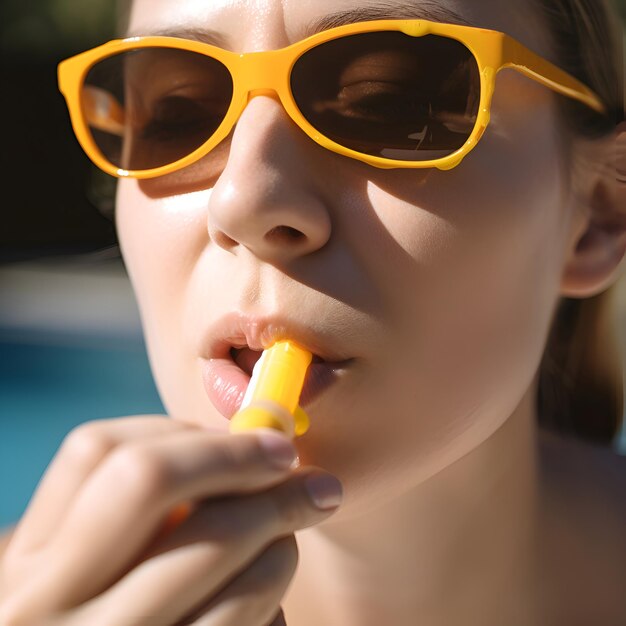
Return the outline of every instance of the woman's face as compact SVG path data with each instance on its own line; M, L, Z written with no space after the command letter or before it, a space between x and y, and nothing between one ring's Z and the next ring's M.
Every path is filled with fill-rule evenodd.
M306 405L312 428L296 442L302 463L324 467L342 479L345 491L344 516L413 486L478 446L513 413L531 383L540 362L554 304L557 300L572 211L566 189L552 92L509 69L498 74L490 125L478 146L454 170L382 170L328 151L313 142L290 120L277 100L262 96L251 99L230 137L208 156L178 174L145 181L123 180L119 184L117 221L124 258L140 305L151 363L167 412L175 419L225 431L234 404L215 399L206 361L228 354L239 318L251 344L289 336L329 360L350 359L336 370L333 382ZM303 37L308 23L331 13L372 5L364 0L134 0L130 29L135 34L185 29L218 31L230 49L242 53L283 47ZM440 3L475 25L505 31L542 54L548 49L542 31L523 5L484 0L452 0ZM240 370L221 366L221 383L236 397L246 379ZM244 350L237 359L244 370L250 370L250 354Z

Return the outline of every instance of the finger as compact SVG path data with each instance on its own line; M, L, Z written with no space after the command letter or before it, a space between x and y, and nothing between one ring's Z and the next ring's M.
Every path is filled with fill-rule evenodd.
M190 428L181 422L162 416L135 416L130 417L91 421L80 425L68 434L37 487L35 493L17 527L11 543L11 552L23 553L34 550L44 544L57 527L69 504L87 478L109 453L122 443L128 443L140 438L144 438L182 431Z
M144 551L169 510L182 501L194 501L228 494L243 493L270 487L285 479L288 473L288 465L277 466L260 442L277 441L289 450L292 459L295 453L293 446L285 437L275 433L209 434L199 431L176 433L159 439L118 447L90 477L72 505L58 532L47 549L46 560L53 565L47 575L57 588L57 596L74 605L98 593L127 570L128 564Z
M102 606L117 606L131 608L147 615L169 615L178 620L196 606L219 593L226 583L245 570L271 544L280 538L292 535L295 530L307 527L326 519L334 509L321 510L314 505L305 486L306 478L312 475L330 476L324 472L317 470L300 472L268 491L243 497L209 501L199 506L193 514L139 564L101 596ZM115 623L125 624L129 617L122 612Z
M311 477L338 483L333 476L317 468L300 468L280 483L264 491L247 495L243 497L217 498L199 503L187 519L171 532L153 545L140 556L142 561L197 543L211 541L217 554L224 552L231 560L236 552L241 550L245 557L247 543L250 551L259 550L276 538L319 522L337 507L331 505L321 506L312 500L308 486Z
M193 584L199 590L194 592L184 583L177 584L174 602L161 602L159 596L164 590L160 585L156 588L143 587L141 592L133 585L118 585L84 605L78 614L84 623L91 623L96 615L107 615L108 622L117 626L170 626L174 624L178 626L262 626L272 619L296 569L298 558L296 539L292 535L277 540L260 553L243 571L234 573L230 579L222 581L222 587L208 596L202 590L204 579L200 574Z
M185 619L182 624L193 626L231 626L235 624L242 626L265 626L272 620L270 626L286 626L282 609L276 614L277 607L284 596L296 570L298 561L298 552L296 540L293 535L276 541L247 569L217 595L189 621Z

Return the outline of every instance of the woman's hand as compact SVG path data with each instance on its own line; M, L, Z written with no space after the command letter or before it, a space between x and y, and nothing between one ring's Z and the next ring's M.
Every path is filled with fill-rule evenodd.
M93 421L77 427L66 438L42 480L23 518L18 524L2 561L0 621L4 626L41 624L48 626L144 626L198 624L209 626L264 626L284 623L279 605L297 564L297 548L293 532L326 519L336 508L319 509L311 499L304 479L313 475L322 477L322 485L329 489L334 477L320 470L288 467L296 454L292 443L283 435L265 430L233 435L223 431L201 429L165 417L149 416ZM167 535L161 532L169 511L186 502L191 503L191 514ZM273 450L268 453L262 442L269 443Z

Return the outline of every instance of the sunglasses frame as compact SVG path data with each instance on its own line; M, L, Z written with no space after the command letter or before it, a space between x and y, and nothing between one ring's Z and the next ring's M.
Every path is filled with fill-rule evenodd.
M577 100L600 113L605 113L606 109L599 97L579 80L535 53L507 34L488 29L420 20L393 20L366 21L337 27L318 33L280 49L245 53L231 52L206 43L174 37L150 36L114 40L62 61L58 67L59 88L66 100L73 128L80 145L95 165L112 176L145 179L172 173L197 161L207 154L228 136L251 98L260 94L278 98L288 115L314 142L331 151L382 169L400 168L417 169L435 167L443 171L456 167L477 144L488 125L496 75L502 68L512 68L558 93ZM307 121L298 108L290 90L290 75L295 62L307 51L321 44L341 37L376 31L398 31L414 38L431 34L453 39L465 45L476 59L480 78L480 99L477 117L473 130L463 146L445 157L424 161L403 161L368 155L345 147L324 136ZM172 163L146 170L125 170L110 163L102 154L92 138L81 98L82 83L90 69L101 60L126 51L150 47L173 48L210 56L223 64L230 73L233 83L232 100L223 121L211 137L191 153Z

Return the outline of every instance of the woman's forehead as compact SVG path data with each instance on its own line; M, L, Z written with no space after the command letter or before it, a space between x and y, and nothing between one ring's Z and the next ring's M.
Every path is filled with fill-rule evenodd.
M187 30L204 31L214 35L212 43L236 51L252 51L284 46L320 31L343 24L376 19L421 19L489 28L506 32L540 53L548 48L536 11L531 10L532 0L517 0L505 3L497 0L290 0L133 0L128 33L134 35L160 34Z

